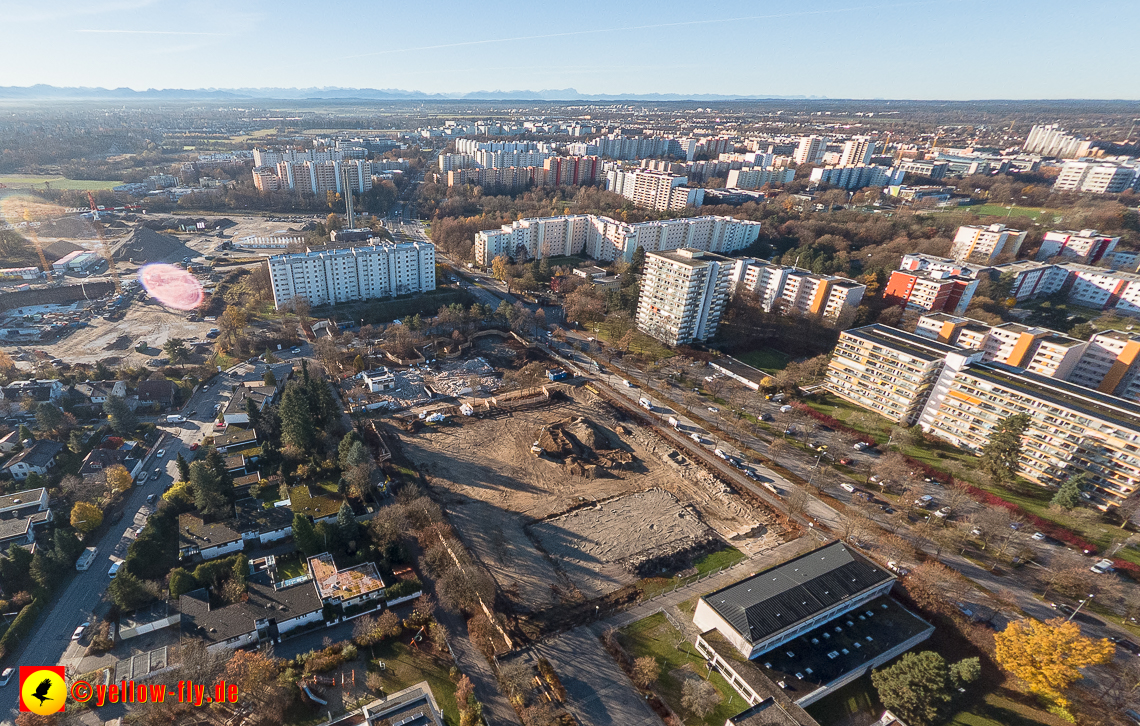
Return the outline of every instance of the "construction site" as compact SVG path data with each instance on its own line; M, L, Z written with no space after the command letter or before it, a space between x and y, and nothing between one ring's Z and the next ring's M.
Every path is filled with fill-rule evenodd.
M450 416L436 425L399 425L396 434L404 454L425 476L466 545L492 573L524 630L543 630L541 624L528 629L524 621L553 621L550 614L630 590L632 584L647 577L670 577L687 572L702 555L731 545L747 555L780 543L782 533L771 511L744 499L698 463L691 462L656 433L579 385L552 384L513 392L514 398L487 396L471 415Z

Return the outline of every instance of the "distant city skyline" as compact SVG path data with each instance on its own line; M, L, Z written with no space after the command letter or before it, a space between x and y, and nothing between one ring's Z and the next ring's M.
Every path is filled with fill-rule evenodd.
M1122 63L1091 52L1062 54L1061 45L1081 41L1068 31L1075 26L1096 32L1083 18L1108 23L1115 30L1140 29L1140 4L1123 0L1090 0L1077 7L1059 0L811 0L801 3L760 1L698 7L675 0L644 3L584 1L573 7L494 0L475 6L447 1L415 5L341 0L320 4L259 0L235 5L212 0L176 4L163 0L61 0L45 7L0 0L0 14L8 31L0 48L0 86L53 85L136 89L274 88L395 88L429 94L574 88L581 94L653 94L817 97L868 99L1140 99L1140 74L1121 72Z

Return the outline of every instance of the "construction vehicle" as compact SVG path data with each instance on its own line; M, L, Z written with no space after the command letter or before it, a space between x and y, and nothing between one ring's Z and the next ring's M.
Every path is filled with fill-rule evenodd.
M122 290L121 283L114 259L103 233L102 226L99 222L99 209L90 190L87 193L92 214L92 219L100 244L101 253L107 262L108 266L108 272L112 278L116 293L122 295Z

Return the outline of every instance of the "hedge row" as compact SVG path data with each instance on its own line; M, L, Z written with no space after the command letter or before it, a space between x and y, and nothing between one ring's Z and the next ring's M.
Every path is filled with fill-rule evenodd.
M11 623L8 629L0 639L0 652L5 654L12 650L12 646L24 638L31 629L44 606L44 598L38 597L25 606Z

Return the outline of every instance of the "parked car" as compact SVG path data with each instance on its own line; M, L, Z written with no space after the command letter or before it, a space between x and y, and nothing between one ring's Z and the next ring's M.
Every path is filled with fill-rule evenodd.
M887 567L892 571L901 576L909 575L909 569L901 565L897 562L893 560L887 562Z
M200 449L200 444L195 442L190 445L189 450L192 451L196 451L199 447Z
M861 451L867 448L870 445L865 442L860 441L853 445L853 449L857 451Z
M708 406L708 411L715 413L719 413L720 409L718 407L712 406Z
M141 484L147 481L149 477L149 472L142 472L139 476L137 482Z
M842 458L838 460L838 463L842 465L851 465L853 462L853 460L849 458Z
M71 641L77 641L81 639L86 630L90 626L90 622L85 622L76 628L71 637Z
M0 674L0 687L6 686L10 680L14 672L14 667L9 667L5 669Z
M794 408L790 405L786 404L786 405L781 406L779 410L781 413L785 413L789 412Z
M1124 639L1120 639L1114 642L1118 647L1130 653L1135 656L1140 656L1140 645L1130 640Z
M933 501L933 497L930 495L923 495L914 501L914 505L918 507L924 508L930 505Z
M122 561L117 561L112 564L108 572L109 578L113 579L117 576L117 572L118 572L122 565Z
M844 482L840 484L840 488L847 492L854 493L856 490L854 486L849 483Z
M153 504L156 499L156 495L152 493L152 494L148 495L145 501L149 504Z
M1067 604L1053 602L1055 603L1050 603L1053 608L1065 615L1071 615L1075 614L1075 609Z
M162 458L164 457L166 453L166 449L159 449L156 453L156 458Z
M1046 535L1040 532L1036 532L1032 535L1032 539L1036 541L1046 541Z
M290 352L293 354L299 354L302 350L298 347L293 347Z

